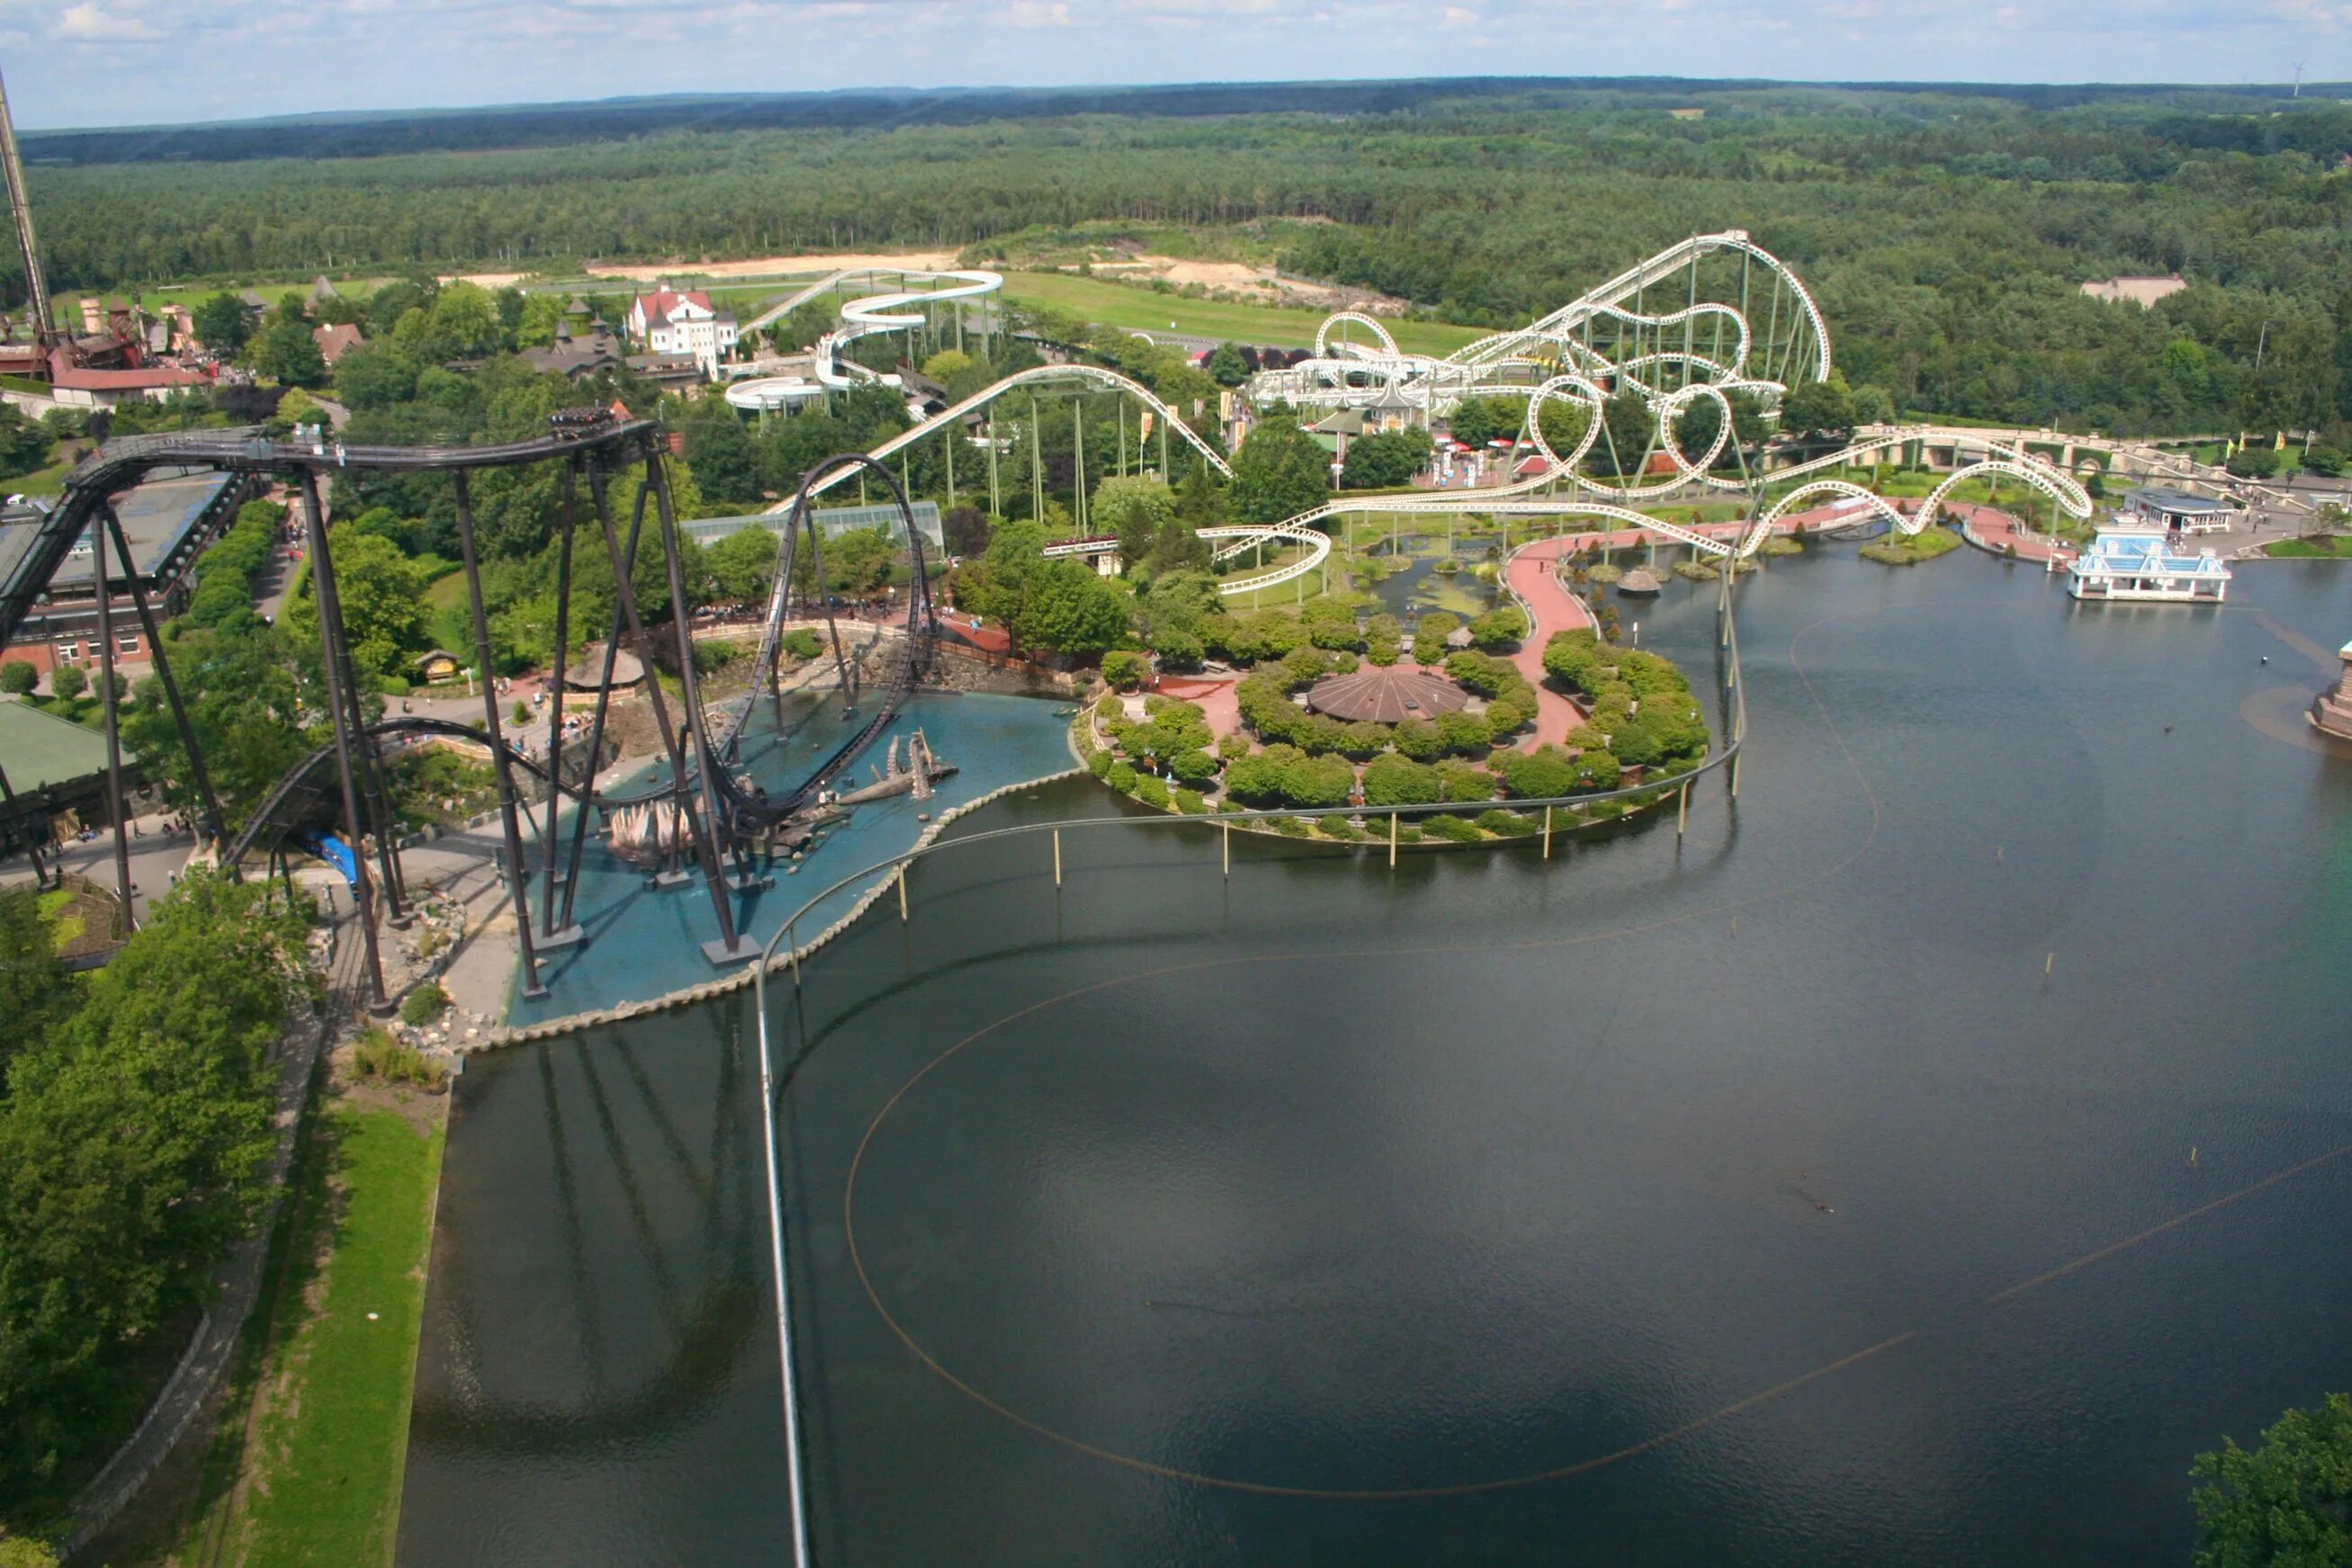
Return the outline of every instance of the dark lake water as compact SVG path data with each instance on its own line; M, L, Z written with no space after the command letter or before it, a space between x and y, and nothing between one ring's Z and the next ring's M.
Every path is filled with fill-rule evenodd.
M2352 570L2282 563L2242 570L2228 609L2070 605L2053 580L1969 552L1906 571L1855 561L1847 545L1775 563L1739 590L1753 736L1736 807L1708 784L1678 846L1671 820L1575 847L1350 859L1284 844L1238 843L1229 882L1205 831L1068 832L1059 894L1042 838L938 856L914 876L912 925L885 915L818 958L780 1029L802 1053L782 1117L817 1556L826 1565L1246 1564L2071 1565L2187 1562L2190 1456L2352 1380L2352 763L2314 751L2298 715L2352 627ZM459 1084L444 1178L399 1545L404 1565L701 1563L789 1560L749 998L477 1061ZM1706 665L1708 592L1676 580L1644 615L1644 643ZM967 827L1113 809L1071 785L1006 801Z

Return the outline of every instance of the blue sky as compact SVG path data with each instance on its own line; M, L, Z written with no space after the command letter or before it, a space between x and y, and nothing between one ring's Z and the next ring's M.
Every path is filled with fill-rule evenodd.
M1032 85L1500 74L1621 74L1634 70L1821 79L2286 81L2300 60L2313 81L2352 79L2352 0L717 0L693 6L645 0L0 0L0 66L19 125L29 128L173 122L320 110L509 103L696 90L782 90L876 86Z

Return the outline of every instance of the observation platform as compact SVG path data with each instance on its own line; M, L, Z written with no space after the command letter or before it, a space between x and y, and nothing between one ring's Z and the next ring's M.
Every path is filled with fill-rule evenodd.
M922 728L934 750L959 770L939 781L928 801L901 796L858 805L823 834L800 862L777 859L772 885L743 889L732 895L740 932L754 944L764 941L812 893L835 879L910 848L930 820L999 789L1066 771L1075 765L1066 742L1067 722L1051 699L919 691L868 755L878 758L895 738ZM544 997L525 999L511 980L506 1023L519 1027L667 995L714 978L700 945L718 936L715 915L698 878L670 888L650 889L644 870L616 857L593 834L582 867L574 915L588 937L583 945L540 955ZM806 777L861 720L844 718L836 694L786 707L786 736L779 742L771 718L756 716L743 740L748 770L774 793ZM829 897L800 923L803 941L850 910L865 890L854 884ZM612 787L618 793L652 779L663 765L656 757Z

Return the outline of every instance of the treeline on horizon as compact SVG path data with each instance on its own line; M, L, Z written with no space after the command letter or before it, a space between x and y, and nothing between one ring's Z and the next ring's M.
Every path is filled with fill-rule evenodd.
M1933 94L2011 101L2041 109L2158 99L2208 110L2242 110L2245 99L2277 97L2275 86L2189 86L2163 84L1782 83L1765 78L1495 77L1034 88L859 89L795 93L682 94L446 110L309 114L242 120L114 128L20 130L26 159L37 164L383 156L401 152L516 149L638 136L671 130L855 129L1090 115L1178 117L1273 113L1384 114L1484 99L1538 97L1549 108L1652 107L1662 99L1697 106L1711 99L1780 89L1864 96ZM2314 102L2342 87L2310 83Z
M1740 227L1794 266L1821 298L1847 381L1885 389L1897 407L1987 420L2093 425L2121 434L2327 426L2352 417L2352 105L2196 90L2112 92L2043 109L2027 89L1924 91L1641 83L1572 88L1443 83L1402 109L1349 113L1091 115L843 129L682 131L540 148L334 160L37 167L31 175L54 283L63 291L324 269L401 273L477 265L569 273L582 258L688 259L924 246L985 261L1041 234L1126 231L1161 247L1252 247L1294 272L1398 296L1430 316L1486 327L1522 322L1687 234ZM2084 279L2179 271L2193 287L2148 312L2084 298ZM0 261L0 298L19 287Z

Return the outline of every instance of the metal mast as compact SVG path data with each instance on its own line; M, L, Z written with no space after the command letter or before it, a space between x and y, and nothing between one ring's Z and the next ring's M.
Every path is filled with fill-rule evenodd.
M0 178L4 176L8 204L26 277L32 324L37 342L45 345L56 330L49 297L38 258L31 207L12 120L8 110L5 82L0 80Z

